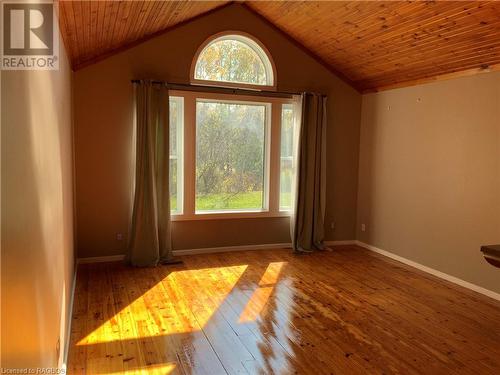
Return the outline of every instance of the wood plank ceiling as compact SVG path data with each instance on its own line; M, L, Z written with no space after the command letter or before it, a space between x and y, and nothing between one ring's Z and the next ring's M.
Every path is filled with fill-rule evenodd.
M319 55L322 59L349 78L361 90L373 89L404 82L475 68L500 64L500 2L463 2L459 1L445 2L364 2L312 2L308 3L250 2L249 6L306 47Z
M357 90L366 91L402 86L458 74L500 69L500 2L468 1L426 2L360 1L332 2L250 1L243 4L294 39L332 69L341 73ZM152 1L119 2L109 1L92 2L88 1L60 1L60 19L61 29L74 69L78 68L157 33L222 6L228 2L174 2Z
M224 5L227 1L86 1L77 1L59 0L59 22L62 36L72 64L76 70L114 52L135 44L164 30L197 17Z

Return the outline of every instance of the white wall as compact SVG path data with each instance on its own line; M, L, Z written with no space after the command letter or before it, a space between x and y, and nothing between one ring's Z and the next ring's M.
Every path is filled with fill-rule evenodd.
M68 308L74 273L73 236L73 169L71 95L71 72L66 54L61 43L60 71L3 71L1 81L1 122L2 126L1 151L1 288L1 367L57 367L61 362L69 312ZM56 356L56 342L61 339L60 357Z
M500 243L500 73L496 72L365 95L362 102L357 231L357 238L364 242L496 292L500 292L500 271L485 262L480 252L480 245ZM366 223L366 233L359 230L362 223Z

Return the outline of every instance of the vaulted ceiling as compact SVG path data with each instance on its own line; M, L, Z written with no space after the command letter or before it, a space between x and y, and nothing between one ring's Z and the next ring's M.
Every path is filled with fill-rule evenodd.
M59 22L61 31L72 65L76 69L118 50L141 41L164 30L197 17L222 6L228 2L213 1L75 1L59 0Z
M413 84L455 75L500 69L500 2L464 1L429 2L371 1L322 2L312 1L248 1L243 4L285 33L306 49L325 65L337 72L361 92ZM73 67L78 68L182 23L214 10L229 3L222 1L172 2L161 1L60 1L60 20L61 30Z

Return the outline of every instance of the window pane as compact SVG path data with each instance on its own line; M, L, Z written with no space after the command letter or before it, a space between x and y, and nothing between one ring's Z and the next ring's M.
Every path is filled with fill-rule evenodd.
M170 158L170 178L169 182L170 194L170 203L171 213L177 213L178 204L177 200L178 196L178 189L177 166L177 159L174 159Z
M280 175L280 210L286 210L291 209L291 196L292 180L294 175L293 164L293 149L294 131L293 110L293 106L290 104L285 104L282 106L281 125Z
M169 176L170 201L172 214L178 214L182 213L182 185L183 180L182 165L183 155L182 151L183 128L183 98L179 97L170 97L169 102L170 117L169 122L169 151L170 157Z
M195 79L229 82L244 83L259 85L267 85L266 68L261 58L253 48L239 40L229 39L216 41L210 44L203 50L198 59L195 71Z
M264 165L266 105L227 103L198 100L196 106L196 200L195 205L197 211L230 210L234 211L255 210L261 210L264 206Z
M179 118L179 108L181 104L179 98L175 97L171 97L169 101L170 106L169 107L169 113L170 117L169 122L169 137L170 155L177 156L177 125Z

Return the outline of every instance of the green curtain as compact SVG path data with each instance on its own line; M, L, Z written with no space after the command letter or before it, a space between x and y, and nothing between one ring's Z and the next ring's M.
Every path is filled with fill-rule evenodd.
M164 84L153 83L152 81L140 81L135 84L136 136L136 164L134 200L131 227L126 261L130 264L136 266L155 266L161 263L169 263L172 259L169 188L169 101L168 90Z
M324 249L324 221L326 201L326 99L323 95L312 93L303 93L301 99L301 108L299 122L300 130L298 134L296 183L294 197L294 206L291 221L291 235L294 252L307 252Z

